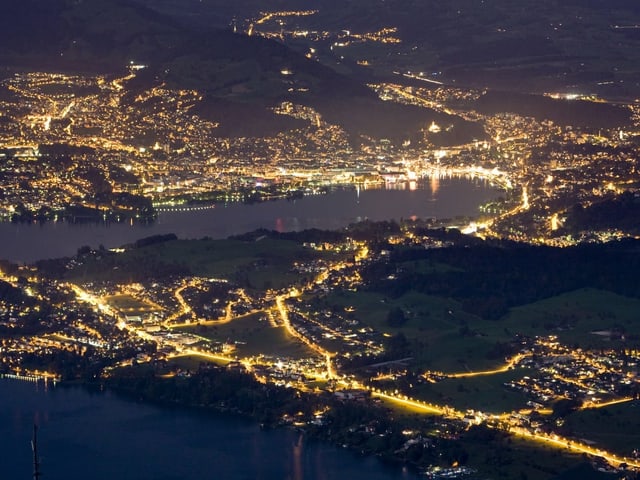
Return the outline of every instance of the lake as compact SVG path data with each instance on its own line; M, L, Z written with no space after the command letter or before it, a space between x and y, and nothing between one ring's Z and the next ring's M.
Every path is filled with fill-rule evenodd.
M0 258L18 262L30 262L40 259L74 255L80 246L87 245L96 248L100 245L112 248L155 234L175 233L179 238L221 238L262 228L284 231L295 231L310 228L337 229L362 220L387 220L405 218L449 218L478 215L478 206L499 196L501 191L481 179L451 178L435 178L417 184L415 189L405 188L381 188L365 190L347 189L335 189L324 195L314 195L294 200L279 200L247 205L242 203L218 204L214 208L186 211L161 212L156 222L149 224L109 223L70 224L63 222L51 222L43 224L24 224L0 223Z
M286 429L263 431L253 421L214 413L141 404L120 397L110 392L93 393L83 388L46 388L41 384L2 379L0 385L0 478L15 479L32 478L30 441L34 422L40 426L39 443L44 479L149 480L234 479L269 480L326 480L345 478L376 480L413 479L418 478L402 469L381 464L376 458L359 456L339 447L307 440L297 432ZM237 203L190 211L162 212L154 224L89 224L47 223L43 225L0 223L0 258L23 262L74 254L82 245L116 247L149 235L174 233L181 238L221 238L261 228L289 231L311 228L336 229L361 220L385 220L416 217L441 219L477 215L479 205L500 196L500 190L481 180L448 178L427 180L414 189L336 189L324 195L310 196L291 201L281 200L249 205Z
M45 388L44 384L0 378L0 479L15 480L32 478L32 456L30 444L34 422L39 425L38 444L43 478L49 480L202 480L210 479L239 480L329 480L343 478L375 480L417 479L419 477L394 466L384 465L377 458L360 456L344 449L321 442L307 440L298 432L287 429L262 430L253 422L242 418L194 410L161 407L137 403L110 392L91 392L81 387L65 387Z

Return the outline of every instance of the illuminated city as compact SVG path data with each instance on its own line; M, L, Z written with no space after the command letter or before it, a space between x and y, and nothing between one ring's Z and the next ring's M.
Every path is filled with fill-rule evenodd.
M95 245L74 245L75 255L26 261L0 260L0 375L4 382L22 380L56 392L65 385L82 385L159 405L189 407L247 416L264 428L281 427L366 455L427 478L551 478L580 467L616 478L639 478L640 442L636 410L640 404L640 338L637 327L640 299L637 276L640 229L640 102L631 86L607 97L608 80L587 76L576 90L545 80L537 91L492 89L467 78L468 69L441 54L442 70L416 67L434 56L436 41L420 53L418 35L381 6L375 21L344 14L354 24L343 24L321 3L307 10L285 1L280 8L219 7L224 29L207 45L196 15L207 6L193 5L191 30L158 20L179 7L169 0L155 10L109 2L103 11L135 24L131 51L105 54L110 68L67 68L20 66L13 57L0 75L0 220L16 228L14 243L45 225L70 225L95 230ZM100 229L121 223L133 229L162 222L164 217L245 204L247 209L262 202L296 202L314 196L329 198L337 191L429 192L434 203L443 184L451 178L498 192L470 215L423 219L410 214L375 222L363 217L338 229L264 228L224 238L183 238L175 233L146 235L133 242L104 247ZM93 6L59 2L66 18L93 19ZM55 55L84 59L85 41L80 34ZM493 64L477 60L478 71L511 71L513 64L499 56ZM639 27L613 19L607 35L630 35ZM437 13L444 23L463 13L443 8ZM545 50L540 59L555 65L555 57ZM491 29L497 37L508 32L507 26ZM549 23L553 32L562 32L562 23ZM290 478L303 479L299 464Z

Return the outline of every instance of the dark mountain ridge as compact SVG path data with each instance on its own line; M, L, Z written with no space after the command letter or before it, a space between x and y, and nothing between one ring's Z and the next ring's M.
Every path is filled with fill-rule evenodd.
M411 138L420 138L420 132L434 120L457 126L456 135L431 139L435 144L464 143L483 136L482 127L453 116L440 114L431 110L383 102L365 85L301 54L281 43L258 36L248 36L234 33L231 29L194 29L133 0L53 0L46 2L35 0L11 0L5 7L5 14L0 21L0 64L24 69L108 73L121 70L131 62L146 64L148 68L137 84L132 83L128 88L144 88L161 81L172 87L196 89L205 93L206 97L226 100L225 107L243 102L264 110L284 100L310 105L354 136L364 135L376 138L388 138L398 143ZM258 118L270 123L275 116L260 114ZM297 122L285 122L281 127L287 129L295 126ZM387 116L393 119L393 128L388 128Z
M575 91L598 94L606 98L635 99L640 91L639 75L640 30L634 26L640 17L640 4L634 0L573 0L562 2L555 0L496 0L481 2L474 0L351 0L345 3L334 0L288 0L227 2L223 0L139 0L153 8L166 12L192 26L236 24L241 29L260 18L262 12L314 10L314 15L275 17L255 27L256 31L301 30L331 33L325 40L295 36L283 40L290 46L304 51L311 46L317 49L322 62L355 71L361 68L355 60L369 59L369 69L381 76L395 70L435 72L438 79L460 85L532 93L555 91ZM374 32L386 27L397 28L394 34L401 42L388 44L355 42L330 51L330 46L348 31L357 33Z

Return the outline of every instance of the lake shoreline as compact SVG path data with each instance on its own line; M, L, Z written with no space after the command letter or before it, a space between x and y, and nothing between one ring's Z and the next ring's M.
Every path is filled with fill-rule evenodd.
M0 382L2 417L9 415L15 420L0 425L0 432L10 429L4 437L12 461L8 466L11 478L20 478L19 470L26 472L31 465L29 441L33 424L38 424L43 470L51 479L59 476L56 472L67 467L66 457L74 458L88 448L93 452L80 460L84 468L98 466L96 479L103 480L115 478L178 478L189 480L202 477L202 470L207 468L206 464L189 462L179 465L161 456L170 463L162 470L150 465L155 474L140 465L145 473L138 477L126 476L138 471L137 460L147 456L133 449L135 462L127 467L128 474L123 476L117 464L101 467L111 457L129 455L121 440L113 441L113 430L117 429L119 438L130 438L130 431L155 440L142 448L154 450L168 438L176 445L186 445L186 451L180 451L176 461L184 455L189 458L195 445L199 445L196 451L207 455L208 462L225 459L220 478L238 479L253 478L274 479L289 478L293 480L334 478L346 471L356 476L361 472L373 480L418 479L418 475L401 466L370 455L362 455L358 450L342 448L334 443L315 437L295 426L281 425L270 428L259 423L254 417L229 410L141 399L98 382L63 381L54 388L45 389L43 383L36 387L30 382L2 378ZM92 450L94 423L101 425L107 421L98 440L101 450ZM267 458L252 450L255 442L272 452ZM170 437L163 436L177 427L181 429ZM176 470L193 467L181 476ZM85 477L70 475L59 478L77 479ZM100 440L106 434L107 444ZM33 421L29 417L29 411L33 411ZM226 451L221 458L220 447ZM212 443L210 449L203 442ZM158 438L156 431L163 432Z
M286 429L303 434L306 439L345 449L362 458L377 458L385 465L407 471L415 475L423 474L430 465L407 461L391 449L379 452L367 451L355 444L337 440L347 429L342 432L334 430L331 425L297 425L293 422L280 419L269 418L265 410L254 411L250 412L239 407L228 406L224 404L207 404L176 400L171 401L164 398L149 396L140 388L119 384L111 379L93 383L79 383L85 388L93 389L95 393L110 390L122 398L138 403L159 406L157 407L186 411L220 415L247 420L260 427L261 430ZM313 396L323 397L325 402L332 404L332 408L340 408L341 404L348 408L353 405L362 406L360 402L354 400L336 401L329 392ZM264 385L256 381L248 374L241 374L250 377L255 384L256 391L261 393L266 400L273 390L269 390L264 397ZM375 404L367 404L379 413L387 409ZM270 386L272 389L289 390L282 387ZM163 382L161 378L155 377L154 382ZM236 376L220 370L223 375ZM296 396L301 397L299 391Z
M479 214L479 206L496 199L502 191L481 180L445 178L412 190L408 189L338 189L322 195L310 195L290 200L283 199L250 204L234 203L217 205L212 208L198 207L186 212L161 212L155 221L148 223L113 222L101 223L68 223L64 222L28 223L0 222L0 237L3 242L2 258L12 262L32 263L38 260L73 256L81 246L115 248L152 235L175 233L179 239L226 238L262 228L282 232L310 229L335 230L363 220L382 221L414 218L425 219L454 219L458 217L476 218Z

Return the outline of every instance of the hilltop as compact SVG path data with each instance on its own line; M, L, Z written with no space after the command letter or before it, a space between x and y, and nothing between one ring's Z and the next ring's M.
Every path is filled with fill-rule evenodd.
M280 33L289 31L330 32L328 36L285 36L285 43L304 52L310 46L315 47L321 61L355 73L364 70L379 76L389 75L394 70L425 72L430 78L460 85L511 90L528 93L556 90L635 98L640 90L637 80L640 48L640 30L635 25L640 13L638 3L632 0L599 1L589 0L574 0L559 2L552 0L526 1L493 0L487 3L468 0L435 1L399 0L353 0L348 2L284 0L270 2L246 1L230 4L221 0L164 0L160 1L142 0L149 5L166 12L191 25L213 24L228 25L233 19L242 29L264 16L260 13L279 11L315 11L314 15L274 17L254 27L254 32ZM384 28L395 28L393 35L400 43L362 43L355 36L367 32L376 32ZM369 66L364 68L356 62L365 60Z
M469 141L483 136L482 128L455 116L439 113L427 108L414 108L382 102L366 85L271 39L235 33L229 28L196 28L134 1L108 0L97 2L54 0L43 6L37 0L9 1L0 22L0 42L3 46L0 62L8 70L38 70L104 73L118 72L131 62L148 66L144 75L128 88L137 90L161 83L173 88L195 89L204 93L204 101L198 112L221 123L222 131L259 136L297 127L296 122L285 121L268 110L283 100L315 107L332 122L345 128L354 139L361 135L400 142L413 137L433 121L458 125L456 138L443 137L440 143ZM393 128L387 128L387 117L392 118ZM252 124L244 128L245 118ZM247 109L254 109L255 114L247 114Z

